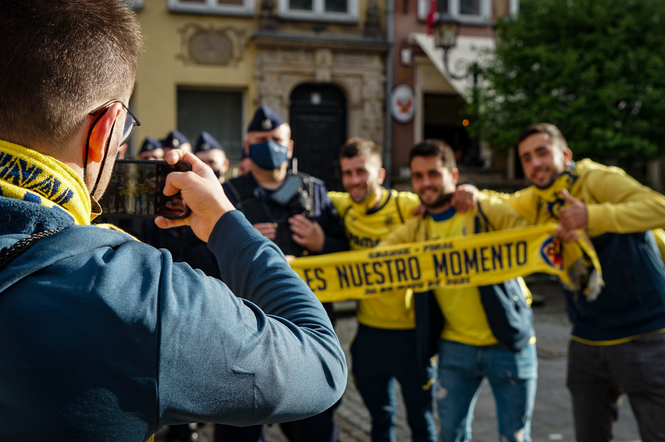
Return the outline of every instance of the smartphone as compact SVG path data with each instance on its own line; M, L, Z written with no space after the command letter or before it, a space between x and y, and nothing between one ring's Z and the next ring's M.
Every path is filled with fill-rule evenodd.
M104 215L112 217L125 218L154 218L158 216L174 219L182 219L189 216L190 210L184 203L180 192L172 196L165 196L163 192L168 174L174 171L190 171L192 166L188 163L180 162L173 166L164 161L124 160L116 160L108 186L100 203Z

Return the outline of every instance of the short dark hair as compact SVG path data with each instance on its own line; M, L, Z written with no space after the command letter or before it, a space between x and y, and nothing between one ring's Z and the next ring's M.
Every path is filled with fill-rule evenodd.
M138 24L132 10L121 0L30 0L12 1L4 0L0 17L0 58L3 62L3 71L0 75L0 139L34 148L38 147L48 153L60 152L59 145L70 140L80 128L90 111L106 101L128 98L133 88L142 42Z
M345 158L353 158L357 156L375 156L381 164L381 156L377 146L373 141L357 137L355 137L346 141L340 148L340 159Z
M450 171L456 168L456 162L454 153L451 147L441 140L437 139L428 139L417 144L410 150L409 163L410 165L414 157L419 156L429 157L434 156L441 158L443 165Z
M567 142L560 130L555 125L548 123L537 123L529 126L522 131L518 138L518 145L526 139L535 134L543 133L549 135L552 144L559 146L563 150L569 150Z

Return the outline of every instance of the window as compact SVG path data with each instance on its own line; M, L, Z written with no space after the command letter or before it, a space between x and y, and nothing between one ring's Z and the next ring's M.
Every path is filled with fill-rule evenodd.
M280 16L286 18L304 20L342 22L357 22L358 18L358 0L279 0L278 5L278 11Z
M451 16L455 18L464 24L491 24L491 0L439 0L439 4L440 12L446 12ZM430 10L431 0L418 0L418 16L419 20L424 21L429 13ZM516 4L517 0L513 0Z
M173 12L180 12L206 14L235 15L254 15L255 11L254 4L254 0L168 0L169 10Z
M241 154L243 137L243 95L241 91L232 91L178 87L177 96L177 129L190 139L193 146L202 130L208 132L224 147L227 158L239 158Z

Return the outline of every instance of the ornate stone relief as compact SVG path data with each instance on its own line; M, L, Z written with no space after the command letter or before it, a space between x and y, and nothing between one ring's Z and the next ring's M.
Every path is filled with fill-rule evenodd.
M358 136L371 139L381 146L384 140L385 72L383 57L374 53L354 53L328 49L293 49L272 47L259 50L255 63L254 75L257 81L257 105L268 105L285 117L289 116L290 96L294 88L303 83L329 83L337 85L344 92L347 99L348 137Z
M235 65L242 59L249 36L247 30L230 27L217 28L213 26L205 27L195 24L187 24L177 31L181 34L181 51L175 57L187 64L191 64L231 66Z

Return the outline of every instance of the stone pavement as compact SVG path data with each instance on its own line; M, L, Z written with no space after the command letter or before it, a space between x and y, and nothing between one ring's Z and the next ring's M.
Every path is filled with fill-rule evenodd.
M567 344L569 339L570 324L567 318L565 302L558 283L545 276L526 280L536 299L533 307L537 340L537 351L539 359L539 379L532 425L532 438L534 442L565 441L575 441L570 398L565 385ZM336 413L336 419L340 429L340 442L370 442L369 432L371 424L368 413L350 378L341 406ZM473 440L484 442L498 441L495 403L488 382L484 381L476 407L473 428ZM615 430L615 440L623 442L640 440L635 420L627 400L624 400L619 413L620 417ZM346 316L338 319L336 330L348 359L350 341L355 333L357 323L354 316ZM410 441L410 432L406 420L403 403L400 399L397 422L397 442ZM277 428L277 426L269 427L269 442L288 442Z
M532 425L532 438L534 442L564 441L574 441L574 434L570 398L565 385L567 345L570 327L567 317L565 303L558 284L546 276L527 281L536 301L533 305L539 362L539 379ZM370 442L370 417L351 379L349 379L346 393L336 413L336 420L340 429L340 442ZM473 441L492 442L498 439L495 404L489 385L484 381L475 411L473 427ZM357 322L352 313L352 302L338 305L340 317L335 327L348 359L350 342L355 333ZM619 413L619 419L615 431L615 440L620 442L639 441L639 434L628 401L624 400ZM400 398L397 420L397 442L410 442L410 432L406 423L404 406ZM268 442L288 442L276 425L268 427ZM210 427L206 427L199 442L210 442Z

